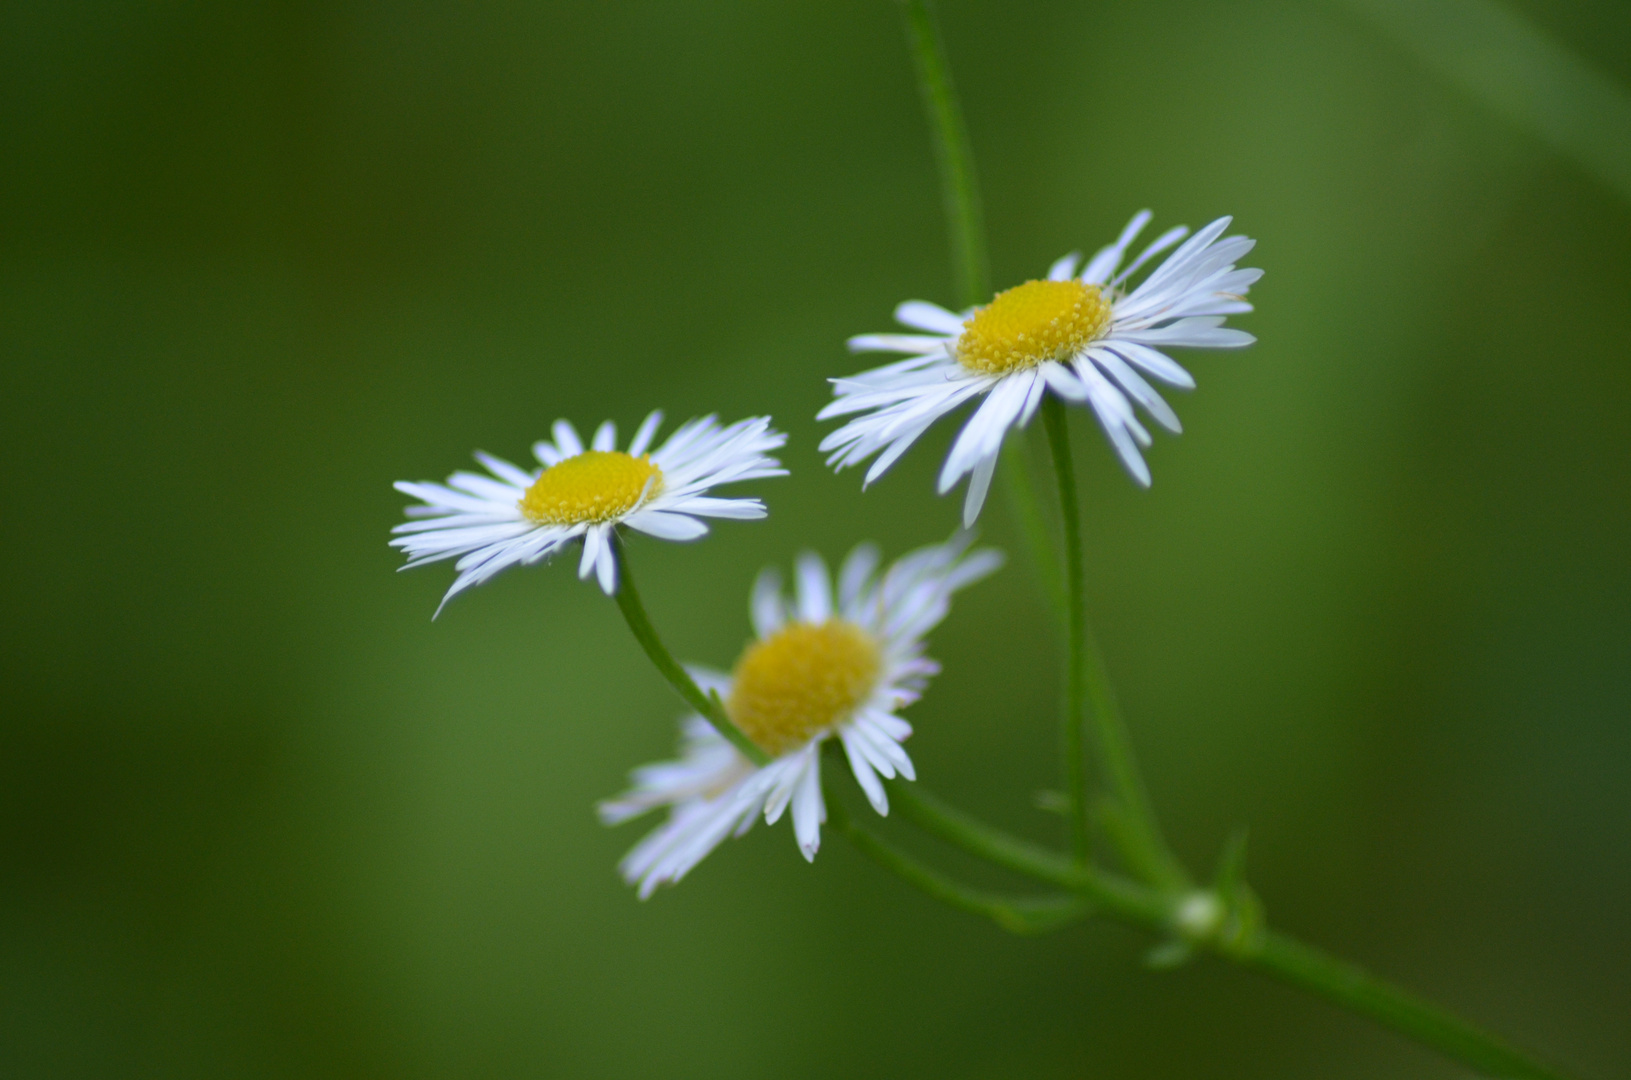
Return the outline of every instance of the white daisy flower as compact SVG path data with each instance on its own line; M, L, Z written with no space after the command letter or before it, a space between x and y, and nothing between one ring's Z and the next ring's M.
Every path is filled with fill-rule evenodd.
M849 340L852 352L905 352L910 358L834 382L836 400L819 412L818 419L864 412L822 440L830 465L840 470L882 451L865 476L867 485L884 472L934 421L979 395L988 395L961 431L944 464L937 484L942 495L966 474L971 474L964 510L964 525L972 525L980 510L1007 430L1028 424L1048 389L1068 401L1089 403L1128 472L1144 487L1152 479L1140 452L1152 439L1134 413L1135 402L1158 424L1176 435L1181 429L1178 418L1145 378L1183 389L1194 388L1194 379L1161 350L1174 346L1230 348L1252 344L1253 335L1223 326L1224 316L1253 310L1242 297L1263 272L1234 266L1256 243L1243 235L1220 238L1232 219L1221 217L1194 235L1129 292L1129 279L1149 260L1185 238L1183 226L1163 233L1123 270L1125 251L1152 216L1142 210L1114 243L1097 253L1078 274L1079 253L1055 261L1045 280L1031 281L999 293L990 304L957 314L925 301L909 301L896 308L896 321L927 333L862 335Z
M776 459L764 455L785 444L786 436L769 428L769 417L750 418L722 427L713 416L691 420L675 430L659 448L647 452L663 416L655 410L641 423L626 452L616 450L616 426L608 420L597 429L587 450L574 427L564 419L553 424L554 440L536 442L532 449L542 467L531 472L481 451L474 455L491 475L456 471L445 484L397 482L394 488L423 501L405 510L411 521L394 527L392 544L410 557L403 569L456 556L458 576L441 603L513 565L538 563L581 537L580 579L594 574L607 595L616 592L615 527L622 525L666 540L692 540L709 531L699 517L759 519L767 513L759 499L710 497L705 493L716 485L787 474Z
M855 777L876 811L887 815L888 799L879 777L916 779L911 760L901 745L913 728L895 712L915 700L939 666L923 655L923 636L946 616L952 594L1000 567L1002 555L990 549L968 552L969 536L964 535L906 554L880 575L876 547L861 544L848 557L839 572L836 597L824 561L808 552L797 560L796 603L784 598L779 576L773 569L761 573L752 590L751 611L757 638L741 655L731 675L694 669L692 674L704 692L717 692L732 722L773 760L757 767L695 713L684 720L680 759L635 769L631 791L598 807L603 822L612 825L659 807L670 807L668 821L644 838L619 864L623 877L646 899L660 884L676 882L728 836L745 834L761 811L772 825L790 808L797 844L808 861L815 857L826 812L820 781L820 746L831 737L841 741Z

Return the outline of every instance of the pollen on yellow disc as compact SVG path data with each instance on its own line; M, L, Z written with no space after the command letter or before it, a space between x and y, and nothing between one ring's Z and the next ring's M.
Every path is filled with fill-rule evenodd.
M730 719L756 744L774 757L795 748L820 731L844 720L873 693L883 663L879 645L870 634L846 620L835 619L820 623L797 622L750 646L737 663L726 708Z
M660 468L645 455L637 458L622 452L590 450L548 467L527 490L518 505L523 515L535 523L562 525L605 522L630 512L661 490L663 477Z
M1077 281L1037 281L1030 281L997 294L993 301L967 320L955 347L958 360L969 370L983 374L1000 375L1027 369L1049 360L1063 360L1086 346L1109 326L1111 309L1097 287Z

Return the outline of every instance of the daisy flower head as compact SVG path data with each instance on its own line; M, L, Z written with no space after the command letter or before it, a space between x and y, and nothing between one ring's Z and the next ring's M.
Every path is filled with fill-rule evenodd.
M1140 452L1152 439L1133 409L1139 405L1155 423L1175 434L1182 430L1177 417L1148 380L1190 390L1195 380L1163 351L1170 347L1238 348L1254 342L1252 335L1222 325L1227 315L1253 310L1243 297L1263 272L1234 266L1256 243L1245 236L1222 236L1232 219L1221 217L1190 237L1183 226L1162 233L1123 269L1127 249L1152 217L1148 210L1138 213L1115 241L1078 268L1080 256L1073 252L1054 263L1045 279L1029 281L998 294L988 305L956 313L924 301L909 301L896 308L896 321L923 333L862 335L849 340L851 351L908 353L907 359L834 381L835 399L818 414L818 420L860 413L819 444L838 470L879 454L864 478L867 485L888 469L934 421L974 398L985 397L954 441L938 480L942 495L966 475L970 476L964 509L964 526L972 526L982 506L1007 430L1029 423L1046 392L1091 408L1126 469L1141 486L1150 485L1150 472ZM1135 286L1130 280L1148 261L1184 242Z
M759 519L767 512L756 498L718 498L707 494L716 485L787 474L767 452L783 446L787 436L770 428L768 417L749 418L723 427L713 415L683 423L657 449L649 450L663 414L654 410L640 425L625 452L616 449L616 427L609 419L597 429L587 448L569 421L556 420L552 440L537 441L532 449L541 467L530 471L481 451L474 454L488 474L459 471L444 484L397 481L394 488L422 501L405 509L410 520L395 527L390 544L410 556L405 568L454 557L458 575L437 610L455 595L513 565L537 564L581 538L580 579L594 574L606 595L615 593L617 578L614 530L621 525L665 540L694 540L709 531L701 517Z
M729 675L694 668L691 673L705 693L717 692L731 721L772 759L762 766L753 763L695 713L683 720L680 758L634 770L632 789L598 808L608 826L661 807L669 808L668 820L645 837L619 864L622 875L646 899L660 884L677 882L728 836L745 834L760 813L772 825L790 808L796 841L807 861L815 857L826 812L819 775L822 743L840 740L855 778L878 813L887 814L888 800L880 778L916 779L912 762L901 744L913 730L896 712L917 698L939 666L924 655L924 636L946 616L952 594L999 568L1003 557L993 549L970 550L967 533L905 555L879 573L877 548L861 544L848 556L839 571L836 590L821 557L806 552L797 562L795 596L788 598L774 569L761 573L752 591L751 612L756 634Z

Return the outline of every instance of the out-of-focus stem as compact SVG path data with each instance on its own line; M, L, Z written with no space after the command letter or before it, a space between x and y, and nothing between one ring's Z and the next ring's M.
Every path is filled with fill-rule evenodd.
M933 898L970 914L991 919L1004 929L1017 934L1039 934L1048 932L1085 917L1093 911L1093 903L1077 893L1028 897L1004 896L964 886L906 854L850 816L834 790L828 785L826 797L829 825L844 836L864 855Z
M989 294L986 246L978 186L964 120L952 82L944 48L928 0L901 0L914 64L934 140L960 302L964 307L983 302Z

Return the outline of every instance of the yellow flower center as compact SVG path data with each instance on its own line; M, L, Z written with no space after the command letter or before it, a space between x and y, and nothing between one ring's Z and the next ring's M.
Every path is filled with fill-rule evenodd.
M835 619L821 623L795 622L749 647L738 661L726 709L731 720L756 744L774 757L796 748L813 736L847 719L873 692L882 667L882 653L874 637L851 622Z
M633 510L660 491L663 481L661 469L645 455L637 458L621 452L589 450L547 468L527 490L518 505L525 518L540 524L568 525L609 521Z
M1004 291L967 321L955 347L958 360L969 370L982 374L1001 375L1027 369L1049 360L1064 360L1086 346L1109 326L1112 310L1097 287L1077 281L1035 280Z

